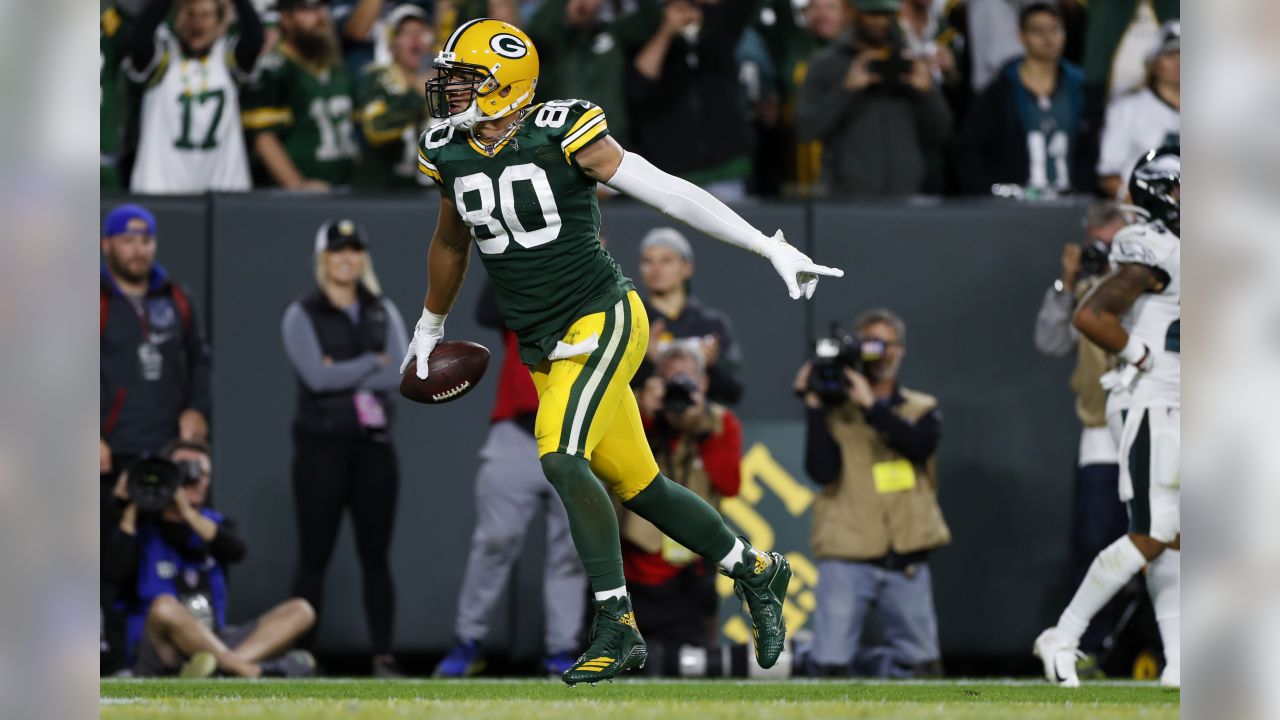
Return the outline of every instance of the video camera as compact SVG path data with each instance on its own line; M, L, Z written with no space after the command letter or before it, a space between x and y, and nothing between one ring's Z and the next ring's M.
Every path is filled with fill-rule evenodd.
M842 329L834 322L831 326L830 336L816 340L807 390L816 393L826 403L837 404L847 397L849 382L845 374L846 368L866 376L869 367L884 360L887 345L878 338L860 338Z
M141 513L159 513L171 504L178 488L198 482L203 475L203 469L198 461L189 460L176 463L163 457L145 457L129 465L127 487L129 501L134 502Z

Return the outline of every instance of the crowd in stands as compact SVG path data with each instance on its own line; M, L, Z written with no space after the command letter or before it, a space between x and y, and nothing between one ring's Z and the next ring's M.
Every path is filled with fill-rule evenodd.
M1178 0L1052 0L241 0L102 0L101 147L103 191L190 193L276 187L300 191L424 189L415 161L417 138L429 123L423 92L432 59L453 30L470 19L488 15L527 30L542 57L537 99L584 98L606 109L611 134L625 147L728 200L749 196L1053 195L1071 192L1117 196L1132 160L1143 150L1176 140L1179 130L1180 86Z

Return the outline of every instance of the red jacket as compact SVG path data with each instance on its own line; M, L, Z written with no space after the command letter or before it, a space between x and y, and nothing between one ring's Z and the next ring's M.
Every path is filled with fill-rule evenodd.
M740 463L743 443L741 423L732 412L726 409L724 413L721 432L707 436L699 444L699 455L708 478L717 493L724 498L738 495L741 479ZM672 565L664 560L661 553L647 553L628 543L623 544L624 575L628 582L646 585L659 585L669 582L681 572L685 566ZM645 430L650 431L654 426L654 420L644 417ZM670 440L670 447L674 448L679 440L678 436Z
M516 333L503 329L505 349L490 423L495 423L524 415L536 414L538 407L538 396L528 368L520 360Z

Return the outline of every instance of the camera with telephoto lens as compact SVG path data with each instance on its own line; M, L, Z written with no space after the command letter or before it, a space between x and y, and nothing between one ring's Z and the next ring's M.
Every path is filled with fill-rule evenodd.
M662 405L663 414L673 417L681 417L694 403L694 395L700 391L700 385L695 379L685 374L681 373L673 376L665 381L665 390Z
M171 504L179 487L195 484L205 474L199 461L190 460L175 462L162 457L147 457L137 461L128 468L128 477L127 488L129 500L135 503L140 513L159 513Z
M807 391L816 393L825 403L839 404L847 397L849 382L844 370L849 369L866 376L869 367L884 360L886 344L878 338L860 338L832 324L830 337L817 339L808 382Z
M1081 243L1082 247L1080 261L1079 278L1083 279L1103 275L1107 271L1109 264L1109 248L1105 243L1094 239L1088 239Z

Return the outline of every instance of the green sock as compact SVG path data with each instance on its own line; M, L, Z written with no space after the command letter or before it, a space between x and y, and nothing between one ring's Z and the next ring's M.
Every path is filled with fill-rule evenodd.
M565 507L574 544L588 576L592 592L603 592L623 587L625 583L621 554L618 522L609 495L590 469L588 461L582 458L561 453L550 453L540 458L544 474L557 492Z
M717 563L734 548L736 538L725 524L720 514L708 503L688 489L659 474L647 487L623 505L628 509L652 523L670 538L713 563Z

